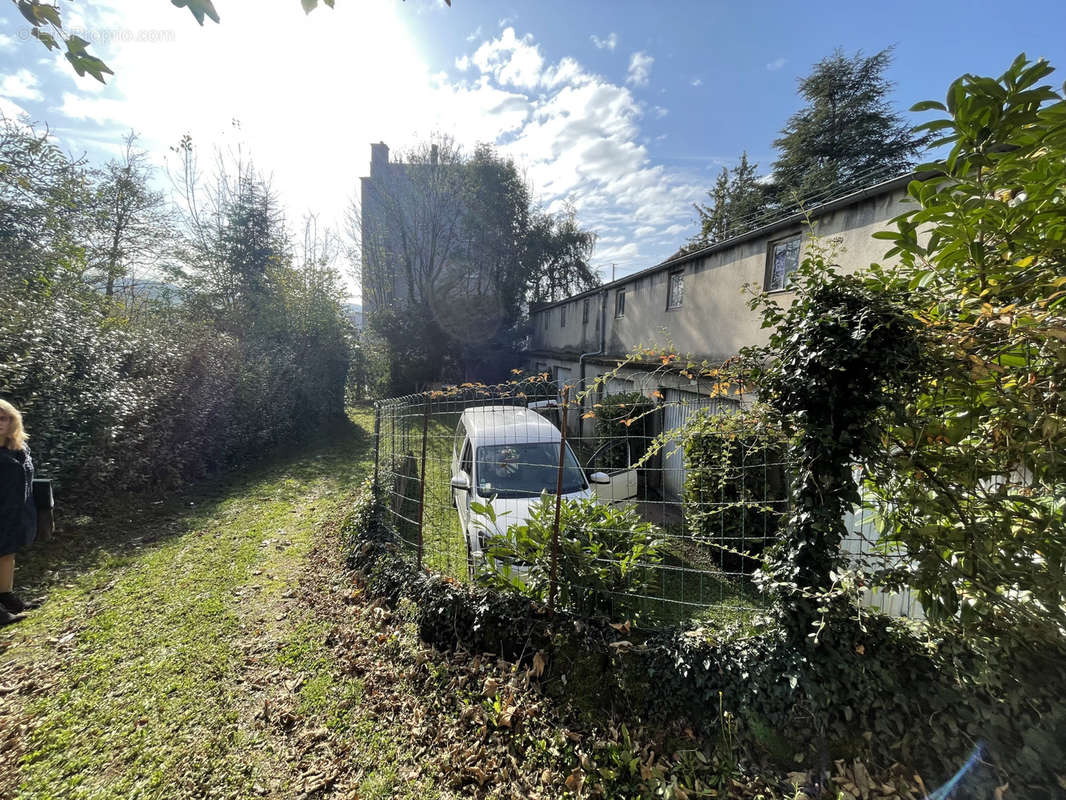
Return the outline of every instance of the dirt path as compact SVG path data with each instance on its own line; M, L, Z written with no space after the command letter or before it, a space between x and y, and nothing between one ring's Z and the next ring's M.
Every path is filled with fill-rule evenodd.
M362 765L391 756L388 732L371 728L359 741L364 757L351 759L352 730L366 723L361 711L362 681L341 669L328 638L351 587L343 575L336 532L350 496L370 467L371 447L365 410L350 424L340 424L287 458L281 457L182 497L89 519L67 520L54 541L19 560L17 583L45 602L25 622L0 630L0 797L297 797L326 792L335 796L372 796L358 787L383 778Z

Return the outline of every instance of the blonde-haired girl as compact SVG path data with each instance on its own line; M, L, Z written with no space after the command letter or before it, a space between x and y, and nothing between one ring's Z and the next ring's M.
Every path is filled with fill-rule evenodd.
M13 592L15 553L32 542L36 533L36 510L32 494L32 486L34 470L20 412L8 401L0 399L0 625L5 625L20 619L26 605Z

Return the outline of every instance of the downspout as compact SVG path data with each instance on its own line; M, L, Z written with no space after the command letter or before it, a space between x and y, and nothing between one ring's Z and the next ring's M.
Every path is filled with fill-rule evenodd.
M606 322L607 290L603 288L600 292L601 299L600 320L600 340L599 349L591 352L583 353L579 356L579 371L580 391L585 392L585 358L604 354L605 350L606 336ZM583 431L579 431L579 434L583 435ZM578 424L583 426L583 421Z

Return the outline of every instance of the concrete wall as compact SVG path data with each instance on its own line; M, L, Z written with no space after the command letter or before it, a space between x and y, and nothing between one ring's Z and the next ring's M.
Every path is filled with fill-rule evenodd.
M773 244L796 235L804 236L800 259L808 248L806 225L798 223L784 226L676 264L607 285L606 354L622 357L637 346L670 347L679 352L714 361L726 359L745 346L765 342L769 332L760 328L761 317L748 309L744 285L751 284L761 291L765 284L769 252ZM816 231L823 244L833 246L840 271L851 272L883 259L887 243L871 238L874 232L887 229L889 221L904 210L905 186L834 209L816 218ZM561 304L556 304L534 312L533 351L548 354L592 352L599 348L599 332L596 317L601 293L587 293ZM684 273L684 296L681 308L667 309L669 277L676 270ZM626 292L624 316L615 317L617 292ZM582 324L582 309L585 299L590 300L590 321ZM784 305L791 301L791 291L773 292ZM565 328L560 321L563 307L567 308Z

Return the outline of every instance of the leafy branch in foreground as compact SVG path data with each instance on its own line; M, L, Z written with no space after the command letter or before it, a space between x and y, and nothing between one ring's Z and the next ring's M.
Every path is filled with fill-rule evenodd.
M99 58L88 53L89 41L65 30L61 7L45 0L10 0L31 25L30 34L50 51L65 48L65 56L79 76L90 75L102 83L105 82L104 75L114 75L113 71ZM170 0L177 8L187 8L201 27L206 17L219 24L220 17L211 0ZM318 0L300 0L304 11L310 14L318 5ZM325 5L333 9L335 0L322 0ZM451 0L444 0L449 6Z
M941 137L934 145L951 147L946 158L925 166L937 176L908 187L916 207L895 219L897 230L874 235L893 243L887 257L898 256L898 266L875 269L870 284L876 291L893 293L930 335L932 366L921 392L907 407L906 421L891 428L868 481L886 522L885 538L913 555L896 573L897 583L915 586L927 613L964 624L1011 631L1020 622L1066 632L1066 540L1066 363L1066 100L1043 81L1053 70L1044 60L1029 62L1022 53L998 79L965 74L950 86L945 102L927 101L913 107L918 111L936 110L946 115L921 127Z

